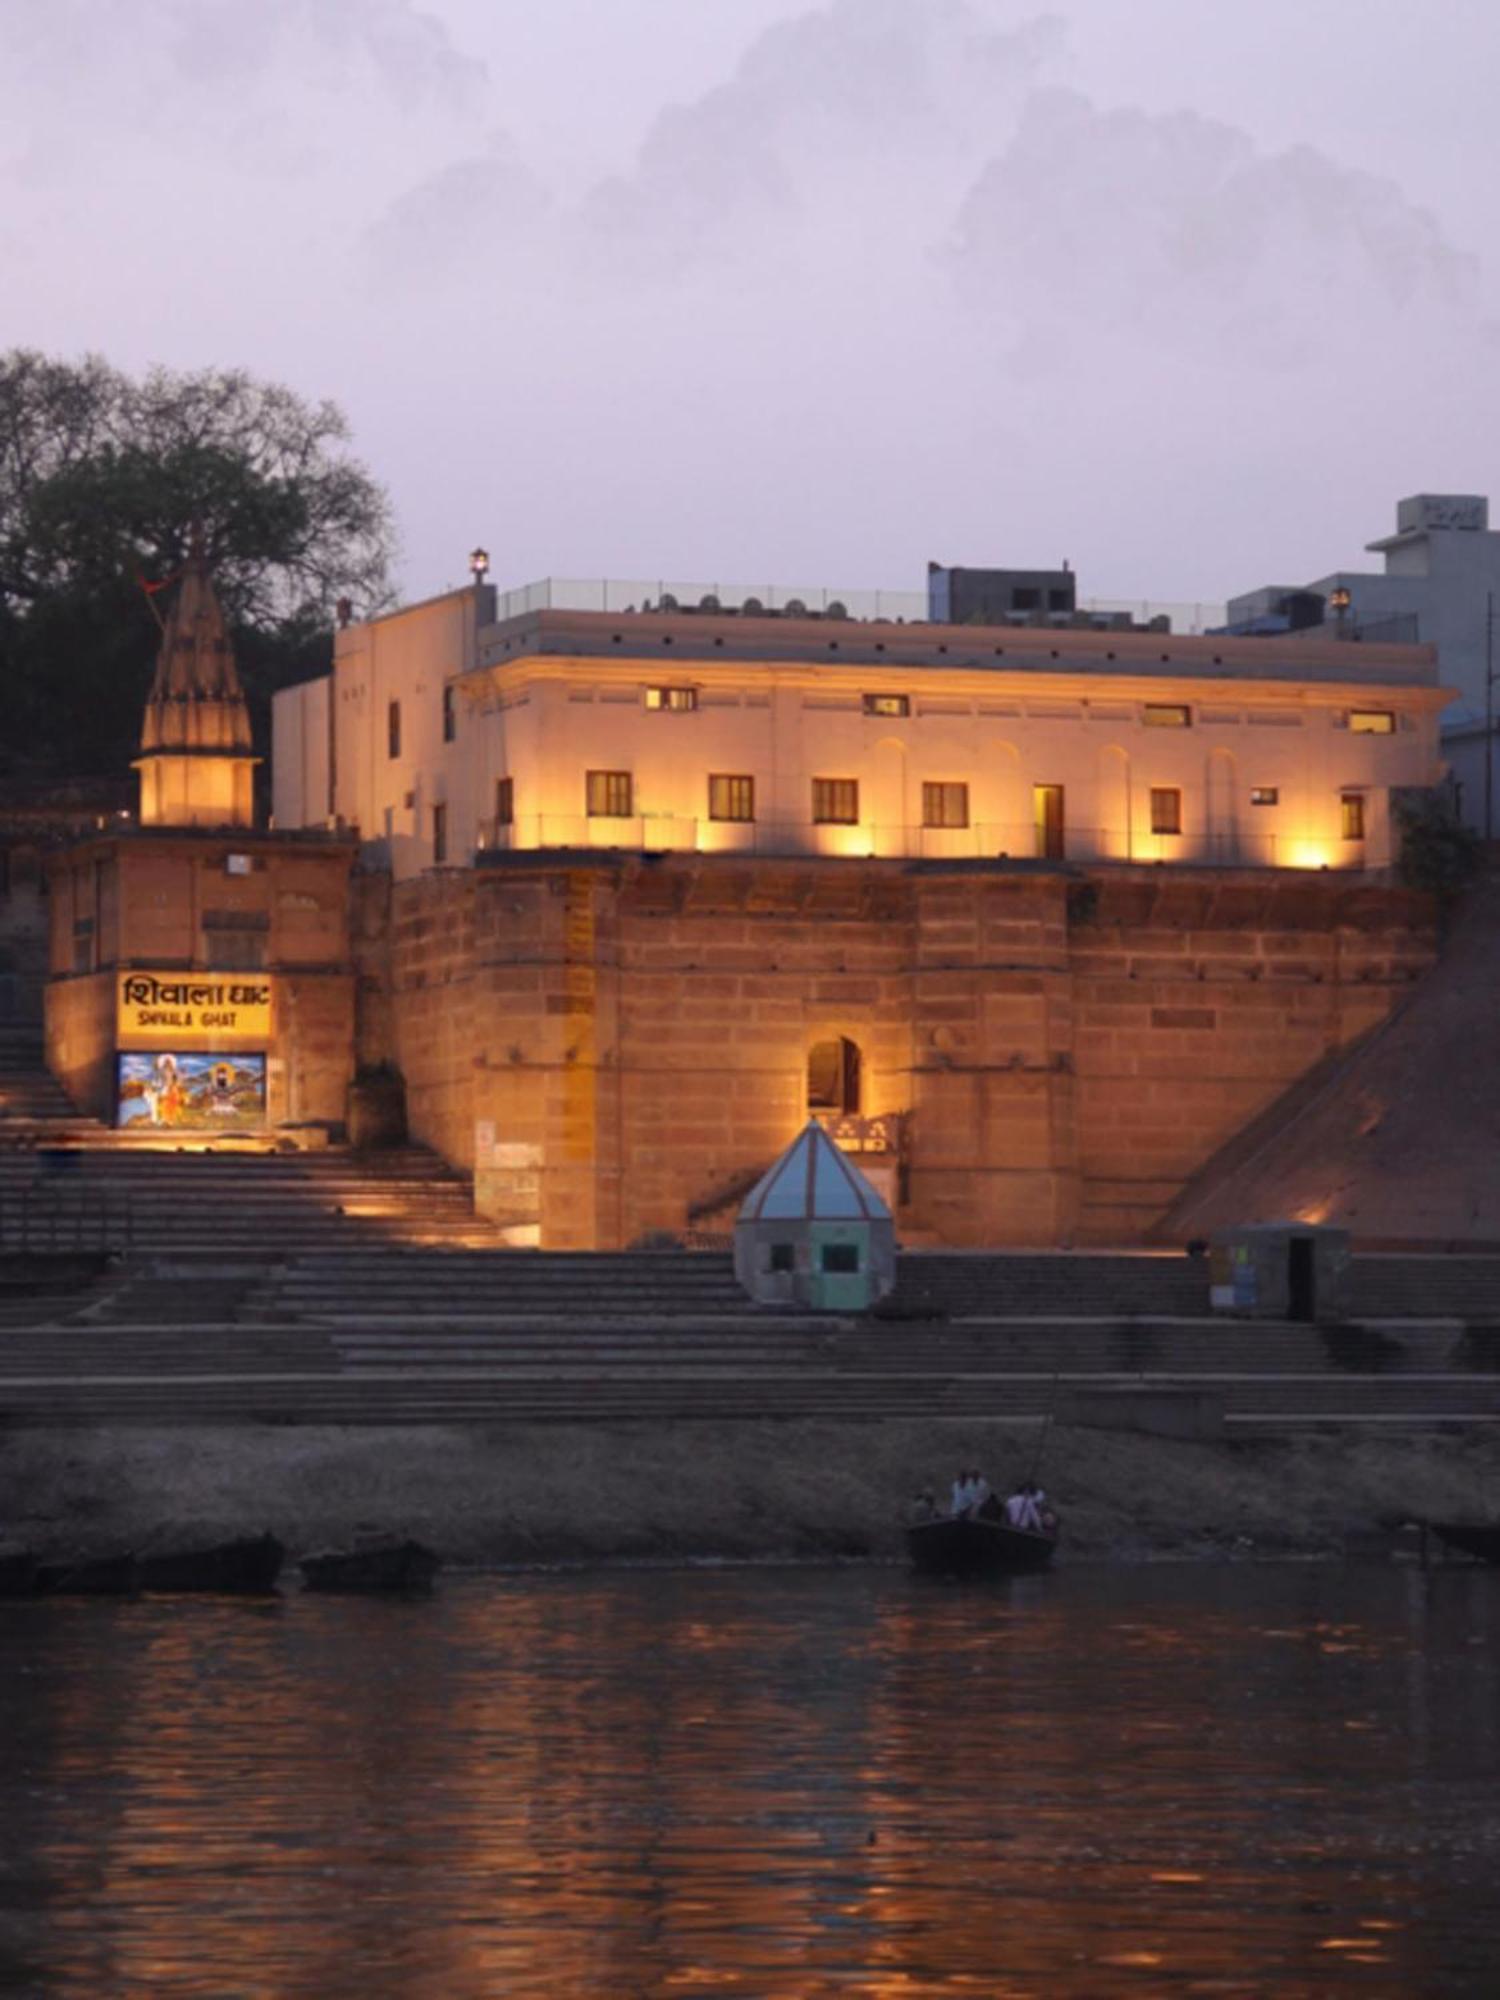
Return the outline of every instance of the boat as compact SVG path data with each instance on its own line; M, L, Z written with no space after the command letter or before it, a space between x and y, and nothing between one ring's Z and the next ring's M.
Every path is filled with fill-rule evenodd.
M285 1558L285 1545L267 1532L254 1538L242 1538L201 1548L143 1558L140 1563L141 1587L149 1593L267 1594L273 1592Z
M442 1563L437 1554L420 1543L409 1539L360 1545L351 1550L328 1550L304 1557L299 1563L306 1589L312 1591L352 1593L418 1593L430 1590Z
M9 1547L0 1549L0 1599L33 1595L36 1588L36 1563L33 1554L27 1549Z
M1423 1526L1450 1548L1482 1562L1500 1564L1500 1523L1471 1521L1427 1521Z
M67 1561L37 1563L33 1588L38 1595L131 1596L139 1591L139 1566L133 1551L104 1556L75 1558Z
M1058 1535L1011 1527L1008 1523L985 1516L939 1516L927 1521L911 1523L907 1529L908 1548L914 1567L927 1574L958 1575L1034 1573L1050 1566Z

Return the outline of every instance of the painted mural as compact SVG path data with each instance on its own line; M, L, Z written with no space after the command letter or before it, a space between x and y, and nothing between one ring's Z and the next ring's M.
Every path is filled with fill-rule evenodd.
M146 1053L122 1052L118 1057L117 1125L125 1130L237 1131L262 1129L266 1119L266 1058L264 1054L218 1055L168 1051Z

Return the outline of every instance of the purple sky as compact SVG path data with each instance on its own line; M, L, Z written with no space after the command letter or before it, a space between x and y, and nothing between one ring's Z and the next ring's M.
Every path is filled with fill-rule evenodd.
M1052 12L987 0L153 0L4 0L0 20L0 344L101 352L125 366L239 364L341 403L398 510L411 596L460 580L467 548L486 541L501 583L552 573L917 588L926 561L1074 562L1087 595L1208 598L1353 562L1407 491L1492 489L1500 318L1490 251L1500 175L1500 13L1478 0L1073 0Z

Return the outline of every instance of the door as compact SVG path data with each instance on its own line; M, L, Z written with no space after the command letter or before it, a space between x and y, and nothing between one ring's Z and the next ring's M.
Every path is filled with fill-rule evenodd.
M1064 806L1064 788L1060 785L1042 784L1034 786L1034 807L1036 838L1036 853L1039 858L1060 859L1064 857L1065 841Z
M1309 1237L1293 1237L1288 1244L1288 1318L1294 1321L1309 1322L1315 1318L1315 1242Z

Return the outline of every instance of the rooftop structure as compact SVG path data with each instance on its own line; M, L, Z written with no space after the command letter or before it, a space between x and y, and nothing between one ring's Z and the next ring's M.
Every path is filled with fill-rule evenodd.
M156 671L146 706L137 769L140 774L140 821L143 826L249 826L253 820L251 727L224 617L200 548L196 546L185 567L164 631Z

